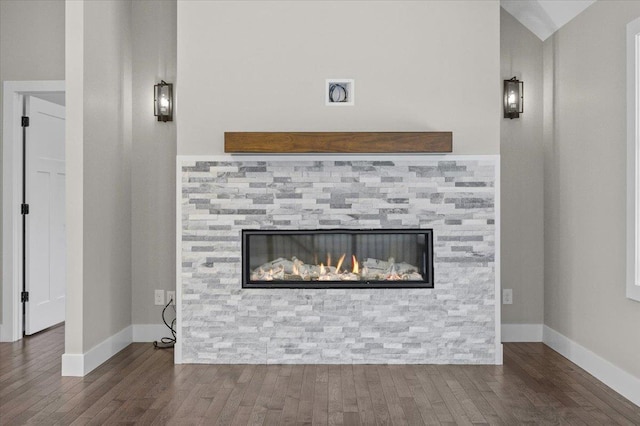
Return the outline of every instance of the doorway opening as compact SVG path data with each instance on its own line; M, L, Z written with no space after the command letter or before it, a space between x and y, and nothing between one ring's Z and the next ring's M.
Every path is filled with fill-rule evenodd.
M66 261L65 203L64 104L65 88L64 81L21 81L3 83L3 238L2 323L0 327L0 341L14 341L64 321L65 313Z

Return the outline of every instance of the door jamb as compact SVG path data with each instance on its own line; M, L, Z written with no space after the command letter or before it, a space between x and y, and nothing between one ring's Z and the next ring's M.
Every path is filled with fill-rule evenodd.
M3 86L3 111L2 156L3 167L2 226L2 320L0 326L0 342L12 342L22 338L22 321L20 296L22 283L22 262L21 217L20 207L21 201L22 130L21 126L22 106L22 100L25 95L34 95L48 93L65 92L65 80L49 80L45 81L4 81Z

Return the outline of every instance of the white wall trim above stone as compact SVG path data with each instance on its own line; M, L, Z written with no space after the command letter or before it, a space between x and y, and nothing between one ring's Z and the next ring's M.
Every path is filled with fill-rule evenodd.
M501 328L502 330L502 343L515 342L542 342L543 332L543 324L502 324Z
M543 329L543 342L548 346L579 366L617 392L635 404L640 406L640 379L610 362L581 345L553 329L545 325Z
M177 155L177 167L180 172L178 176L181 176L181 166L183 162L194 161L297 161L301 162L306 161L334 161L338 160L355 161L399 161L420 158L436 161L496 161L499 165L500 155L489 154L475 155L440 154L420 153L397 153L385 154L339 153L335 154L327 153L320 153L318 154L262 154L258 155L250 154L232 154L210 155Z

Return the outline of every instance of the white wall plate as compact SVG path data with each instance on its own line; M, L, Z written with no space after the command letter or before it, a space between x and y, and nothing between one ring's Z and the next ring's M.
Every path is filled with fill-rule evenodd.
M353 106L355 102L355 83L354 79L341 79L334 78L330 79L326 79L325 88L325 104L328 106Z

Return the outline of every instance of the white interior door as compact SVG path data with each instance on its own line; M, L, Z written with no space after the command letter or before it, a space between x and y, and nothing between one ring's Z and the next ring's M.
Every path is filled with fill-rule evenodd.
M26 202L29 206L29 212L26 218L26 287L29 297L26 307L25 334L29 335L64 321L65 315L66 270L65 207L65 110L63 106L34 97L25 97L25 103L29 124L27 128L26 151Z

